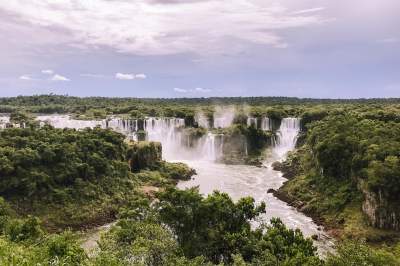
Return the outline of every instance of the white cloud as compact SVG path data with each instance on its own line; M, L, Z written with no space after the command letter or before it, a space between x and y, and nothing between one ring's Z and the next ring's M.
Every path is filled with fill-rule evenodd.
M181 93L186 93L189 92L185 89L177 88L172 89L176 92Z
M52 76L50 80L55 81L70 81L70 79L69 79L64 76L57 74L56 74Z
M115 76L116 79L125 80L131 80L135 79L135 74L130 74L116 73Z
M145 74L141 73L140 74L136 74L135 77L135 78L140 79L146 79L147 77Z
M28 75L23 75L18 78L21 80L35 80L33 78Z
M138 74L120 73L116 73L115 76L116 79L125 80L142 79L146 79L147 76L146 75L142 73Z
M276 1L256 0L221 1L169 1L167 5L161 1L150 0L130 1L111 1L107 0L83 1L60 0L55 2L47 0L14 0L0 3L0 9L35 27L52 28L65 38L65 32L71 35L71 45L99 48L102 46L111 47L118 51L142 55L157 55L181 53L234 53L243 51L246 43L252 43L281 48L288 47L281 30L303 27L307 27L325 22L323 18L313 13L322 8L303 9L294 14L287 8Z
M196 92L205 93L211 92L211 89L207 89L198 87L199 88L195 88L195 90Z
M312 8L300 10L293 12L290 14L297 15L311 13L321 11L325 9L325 7L315 7L317 8Z
M54 71L50 69L45 69L47 70L42 70L41 73L45 74L49 74L50 75L54 73Z

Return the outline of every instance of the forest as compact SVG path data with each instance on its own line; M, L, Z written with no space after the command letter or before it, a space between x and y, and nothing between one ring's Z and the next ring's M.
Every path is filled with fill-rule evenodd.
M11 124L0 131L0 265L248 265L400 265L400 99L360 99L356 100L306 99L279 97L181 99L85 98L54 95L41 95L28 97L0 98L0 112L9 114ZM157 142L127 140L123 134L98 127L79 130L40 125L34 118L39 114L68 114L80 120L101 119L115 115L131 119L142 119L146 117L174 117L184 119L186 133L196 138L205 134L204 128L196 122L196 115L201 111L211 124L217 105L235 106L235 115L231 127L212 129L227 139L224 163L261 165L265 151L271 146L283 117L300 117L301 128L294 151L289 154L284 162L274 163L274 168L279 169L288 180L274 195L287 202L325 227L336 241L335 251L324 256L319 255L311 237L307 237L298 229L289 229L279 217L253 225L266 211L267 202L259 202L249 196L235 201L226 193L215 191L208 195L202 195L197 188L182 190L174 186L181 180L190 180L197 172L183 163L165 161L162 157L163 146ZM81 232L111 222L111 229L102 234L98 242L98 252L93 255L87 254L81 244ZM263 131L247 123L248 116L257 119L268 116L272 122L271 130ZM243 138L248 145L245 153L238 146Z

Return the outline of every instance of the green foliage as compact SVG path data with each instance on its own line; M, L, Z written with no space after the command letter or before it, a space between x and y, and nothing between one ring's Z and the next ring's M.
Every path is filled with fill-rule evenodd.
M383 250L375 250L369 247L362 243L358 242L346 242L339 245L336 254L330 254L326 261L326 266L356 266L360 265L373 266L391 266L400 265L400 259L392 254L387 252Z
M162 150L161 143L141 141L139 142L129 142L129 148L127 152L127 159L129 160L129 164L132 171L137 172L144 169L148 169L153 167L160 163L162 159Z
M195 170L187 166L186 164L182 163L174 163L164 162L161 164L160 171L163 176L169 179L178 181L179 180L190 180L191 177L195 174L196 174Z
M129 264L140 265L155 265L153 266L171 264L172 260L179 255L179 249L173 235L167 230L160 225L151 223L146 223L129 220L121 220L110 232L103 236L102 242L100 244L101 252L108 254L112 254L121 265ZM100 257L104 257L101 253Z
M107 176L126 175L128 167L124 170L123 162L125 146L121 135L108 130L94 129L86 129L82 131L54 129L50 127L44 127L40 129L9 129L0 132L0 173L2 177L0 181L0 194L9 195L17 192L22 196L36 196L54 193L56 188L68 187L81 180L91 182Z
M27 245L26 243L22 244L13 242L1 236L0 237L0 265L11 266L19 265L17 266L50 265L69 265L73 266L84 265L88 265L87 256L79 245L74 236L70 232L66 232L59 235L52 235L47 239L43 239L40 241Z
M272 257L276 258L282 262L299 261L300 259L305 261L309 258L314 256L316 249L313 244L311 239L304 239L303 235L299 229L293 230L287 229L280 219L273 218L270 225L266 227L266 233L262 235L259 249L265 250L269 253L268 255L264 253L262 257L263 259ZM292 263L295 265L298 263Z
M77 265L75 266L81 265L86 261L87 257L84 251L77 242L76 237L70 232L66 231L61 234L57 235L51 235L45 243L44 248L46 256L50 258L53 261L57 261L61 265Z
M248 127L242 124L234 124L233 126L223 129L218 130L218 133L223 134L223 156L222 161L225 163L234 164L238 163L249 164L254 164L258 165L261 164L260 159L262 159L263 153L268 146L272 145L272 138L274 133L265 131L258 129L253 126Z
M31 240L29 241L35 240L42 236L43 232L40 225L40 220L35 217L29 216L25 219L9 219L6 223L4 230L4 233L11 241L16 242L24 241Z
M19 111L12 111L10 115L10 122L16 124L20 124L27 123L32 119L30 115L27 113Z
M353 180L359 178L366 179L370 189L384 194L388 198L397 200L400 184L400 175L399 156L398 152L400 149L400 123L390 122L385 122L378 120L360 119L350 115L334 115L314 124L310 129L307 142L313 154L316 165L321 171L322 175L327 178Z
M70 129L55 129L49 126L41 128L13 128L0 131L0 192L3 197L14 206L18 206L18 213L23 215L32 214L43 218L47 227L68 227L79 228L108 222L114 219L119 207L123 206L132 199L136 193L139 183L148 181L154 185L162 185L176 182L181 179L188 179L195 173L192 169L181 163L168 163L161 160L161 143L143 142L126 144L123 135L112 131L97 128L78 131ZM8 208L0 201L0 225L5 223L1 213ZM11 235L17 234L20 227L16 225L8 229ZM136 171L134 175L130 170ZM144 169L148 170L136 173Z
M204 199L196 189L180 190L169 188L159 194L159 203L150 207L147 202L140 200L133 202L120 217L121 219L111 230L103 235L100 242L100 253L93 260L93 265L191 265L195 266L208 265L321 265L321 261L316 257L314 248L310 239L305 239L300 231L287 229L279 219L273 219L269 226L261 226L255 230L251 229L250 222L265 211L265 204L257 206L252 198L244 198L235 203L224 193L215 192Z
M191 258L202 256L214 263L232 263L232 254L240 254L245 261L259 263L267 253L275 261L281 261L290 260L300 256L306 260L312 257L319 262L314 256L315 249L312 245L312 241L304 239L300 231L288 230L279 219L272 220L271 226L261 228L255 231L251 230L250 221L265 211L265 203L256 206L253 198L242 198L235 204L227 194L216 192L203 199L196 189L191 189L183 191L170 188L159 194L160 201L158 205L159 213L162 223L168 225L177 237L178 243L186 257Z

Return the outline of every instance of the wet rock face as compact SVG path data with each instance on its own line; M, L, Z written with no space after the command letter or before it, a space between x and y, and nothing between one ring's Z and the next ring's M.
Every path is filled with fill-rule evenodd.
M372 226L383 229L390 229L400 231L400 204L397 202L389 201L383 196L381 192L376 193L363 189L364 201L362 205L362 209L368 220L368 221Z

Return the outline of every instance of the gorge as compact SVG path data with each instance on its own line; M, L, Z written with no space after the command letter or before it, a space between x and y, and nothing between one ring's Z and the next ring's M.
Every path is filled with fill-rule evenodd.
M266 213L258 223L267 222L273 217L279 217L290 228L299 228L307 237L317 236L315 242L321 255L331 250L333 242L320 226L313 223L312 219L306 216L284 202L267 193L268 189L278 189L286 180L281 173L272 169L272 163L276 161L283 161L287 153L294 149L300 129L300 118L283 118L278 128L271 137L271 145L267 149L265 158L260 167L242 164L231 165L219 161L224 152L224 134L216 131L214 129L228 127L233 123L233 117L224 117L219 114L212 127L207 128L205 133L195 139L191 145L188 136L184 134L185 126L184 118L146 118L141 120L131 119L123 119L115 117L105 120L92 121L76 120L67 115L60 115L38 116L37 119L43 123L48 123L55 127L62 128L66 127L78 129L99 126L103 128L110 128L125 135L130 139L136 140L139 133L144 131L147 140L162 143L162 156L166 161L183 162L195 169L197 173L192 180L179 182L178 187L183 189L198 185L201 194L209 194L216 190L228 193L235 201L246 196L251 196L259 203L263 201L267 204ZM273 122L268 117L258 118L249 117L246 124L265 131L271 131ZM247 153L247 144L245 140L243 150ZM204 120L200 123L205 125Z

